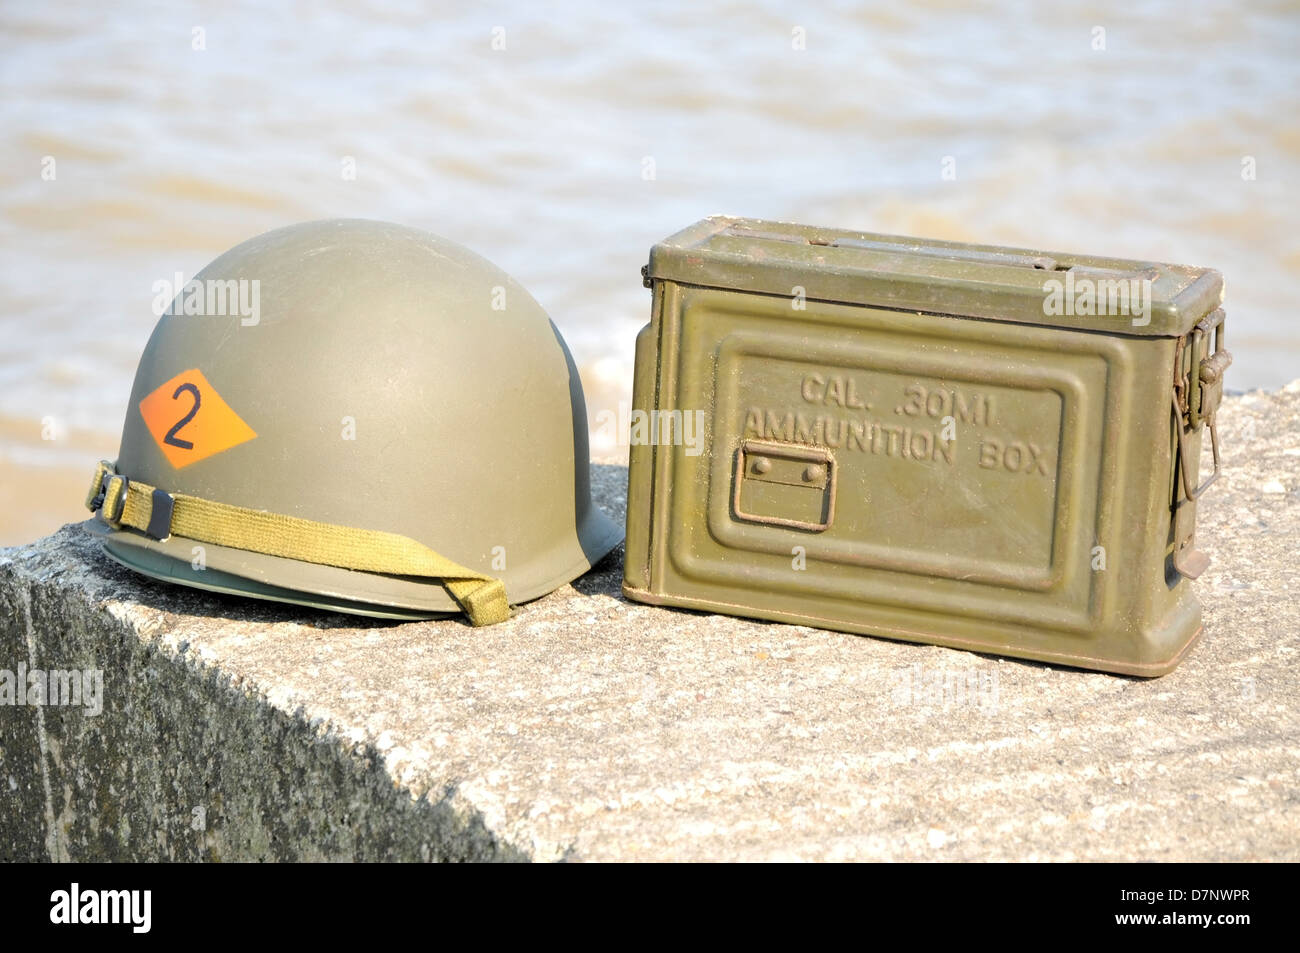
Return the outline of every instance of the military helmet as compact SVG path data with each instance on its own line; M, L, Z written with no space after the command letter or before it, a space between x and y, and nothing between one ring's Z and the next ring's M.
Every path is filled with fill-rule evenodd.
M412 619L464 610L476 625L502 620L513 605L539 597L585 572L622 539L622 531L591 503L585 402L577 370L559 331L524 288L477 254L435 235L389 223L330 219L279 229L244 242L216 259L182 287L160 319L139 361L117 461L98 465L87 500L108 555L132 569L169 582L364 615Z

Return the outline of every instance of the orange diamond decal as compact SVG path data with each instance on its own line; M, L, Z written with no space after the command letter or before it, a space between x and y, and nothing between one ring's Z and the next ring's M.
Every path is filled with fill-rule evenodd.
M139 410L148 430L172 466L179 469L252 439L258 436L220 396L199 369L191 369L175 376L140 401Z

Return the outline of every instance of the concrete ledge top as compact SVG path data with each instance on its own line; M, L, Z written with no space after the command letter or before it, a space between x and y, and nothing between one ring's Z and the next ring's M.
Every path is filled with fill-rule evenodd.
M1206 636L1174 674L1146 681L812 629L642 606L620 598L621 549L581 580L519 610L510 622L477 631L456 620L389 624L165 586L119 568L75 525L28 546L0 551L1 669L23 662L104 668L104 724L64 709L0 709L0 856L269 859L370 857L625 860L1300 860L1300 616L1300 384L1299 380L1280 391L1233 396L1219 413L1226 473L1204 498L1197 539L1215 563L1195 585L1204 607ZM597 464L592 474L599 504L622 520L627 471ZM250 732L259 733L256 749L233 757Z

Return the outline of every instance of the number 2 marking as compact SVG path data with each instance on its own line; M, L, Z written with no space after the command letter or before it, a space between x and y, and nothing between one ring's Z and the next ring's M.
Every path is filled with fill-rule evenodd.
M257 437L257 433L231 407L199 368L188 368L159 384L138 403L138 410L149 435L170 466L179 470Z
M164 443L187 450L193 449L193 442L178 437L178 432L194 418L200 406L201 400L200 391L194 384L187 382L178 386L172 396L173 400L179 399L182 392L187 392L193 395L193 405L185 415L174 424L164 437Z

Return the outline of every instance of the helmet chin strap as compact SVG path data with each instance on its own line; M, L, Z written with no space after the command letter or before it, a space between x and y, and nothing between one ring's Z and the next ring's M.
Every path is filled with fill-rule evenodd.
M160 541L173 534L191 540L311 563L373 573L426 577L440 582L464 610L473 626L489 625L509 619L510 612L504 585L500 580L471 570L442 556L410 537L388 532L347 527L241 507L181 494L172 494L117 473L114 463L99 462L86 499L86 507L114 528L130 527Z

